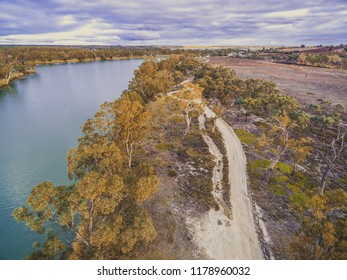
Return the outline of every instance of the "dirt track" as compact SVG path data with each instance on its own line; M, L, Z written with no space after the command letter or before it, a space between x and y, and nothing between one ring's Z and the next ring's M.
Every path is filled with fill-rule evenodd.
M341 104L347 108L347 71L341 70L285 64L273 63L265 61L224 57L211 57L208 62L214 66L224 66L235 70L240 78L254 78L267 80L275 82L280 90L285 93L296 98L303 103L310 103L318 99L331 99L336 104Z
M263 259L263 256L258 239L254 223L251 201L247 189L246 166L246 158L241 144L238 138L230 126L221 119L218 119L216 124L222 135L226 146L229 170L230 193L232 208L232 220L228 219L221 210L217 211L211 209L202 219L190 220L189 223L193 226L195 242L211 259ZM211 153L218 158L219 154L218 148L213 145L209 145ZM215 115L208 107L204 107L207 117L212 117Z

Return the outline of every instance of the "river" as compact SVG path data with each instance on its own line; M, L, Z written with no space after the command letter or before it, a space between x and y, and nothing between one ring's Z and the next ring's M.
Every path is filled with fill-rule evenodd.
M11 213L17 207L23 204L34 186L43 181L51 181L57 185L68 184L66 155L69 149L77 145L77 140L81 135L80 128L87 119L93 117L101 104L106 101L112 101L120 96L121 92L126 89L135 69L142 63L141 59L69 64L37 66L37 74L12 82L9 87L0 90L0 252L0 259L22 259L33 250L32 244L38 236L21 223L16 223Z

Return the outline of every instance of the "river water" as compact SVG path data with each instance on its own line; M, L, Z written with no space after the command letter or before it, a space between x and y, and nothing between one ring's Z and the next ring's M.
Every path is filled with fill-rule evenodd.
M11 214L14 209L24 203L32 188L37 184L43 181L51 181L57 185L68 184L66 156L69 149L77 145L77 140L81 135L80 128L87 119L93 117L101 104L106 101L112 101L120 96L121 92L126 89L135 69L142 63L141 59L123 60L72 64L46 65L37 67L37 74L11 83L9 87L0 90L0 259L23 259L32 249L32 244L38 236L21 223L16 223Z

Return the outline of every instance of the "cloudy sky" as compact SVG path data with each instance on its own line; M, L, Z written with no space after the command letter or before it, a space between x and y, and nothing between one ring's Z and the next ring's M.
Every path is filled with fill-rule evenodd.
M59 44L150 45L156 44L165 45L255 45L334 44L347 43L347 0L312 1L300 0L7 0L0 0L0 44Z

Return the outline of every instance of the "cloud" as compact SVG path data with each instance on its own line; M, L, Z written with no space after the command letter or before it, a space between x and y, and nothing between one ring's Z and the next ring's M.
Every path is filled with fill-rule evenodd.
M267 0L263 1L251 0L246 1L242 0L168 0L164 1L154 0L134 0L130 1L118 0L47 0L13 0L0 3L0 44L18 43L57 44L88 44L88 42L102 44L159 44L184 45L198 44L229 45L233 44L244 45L252 44L257 45L282 44L329 44L342 42L346 36L347 25L346 16L347 4L345 0L333 0L328 2L323 0L309 1L294 0L288 1Z
M77 22L74 16L70 15L64 15L66 16L62 16L58 21L58 25L62 26L66 26L75 25L77 24Z
M300 9L284 11L273 12L265 14L264 17L271 18L299 18L305 16L309 14L309 9L305 8L304 9Z
M121 40L130 41L141 41L152 40L156 40L160 39L160 35L158 32L149 30L140 30L136 31L127 31L121 32L119 33L119 37Z

